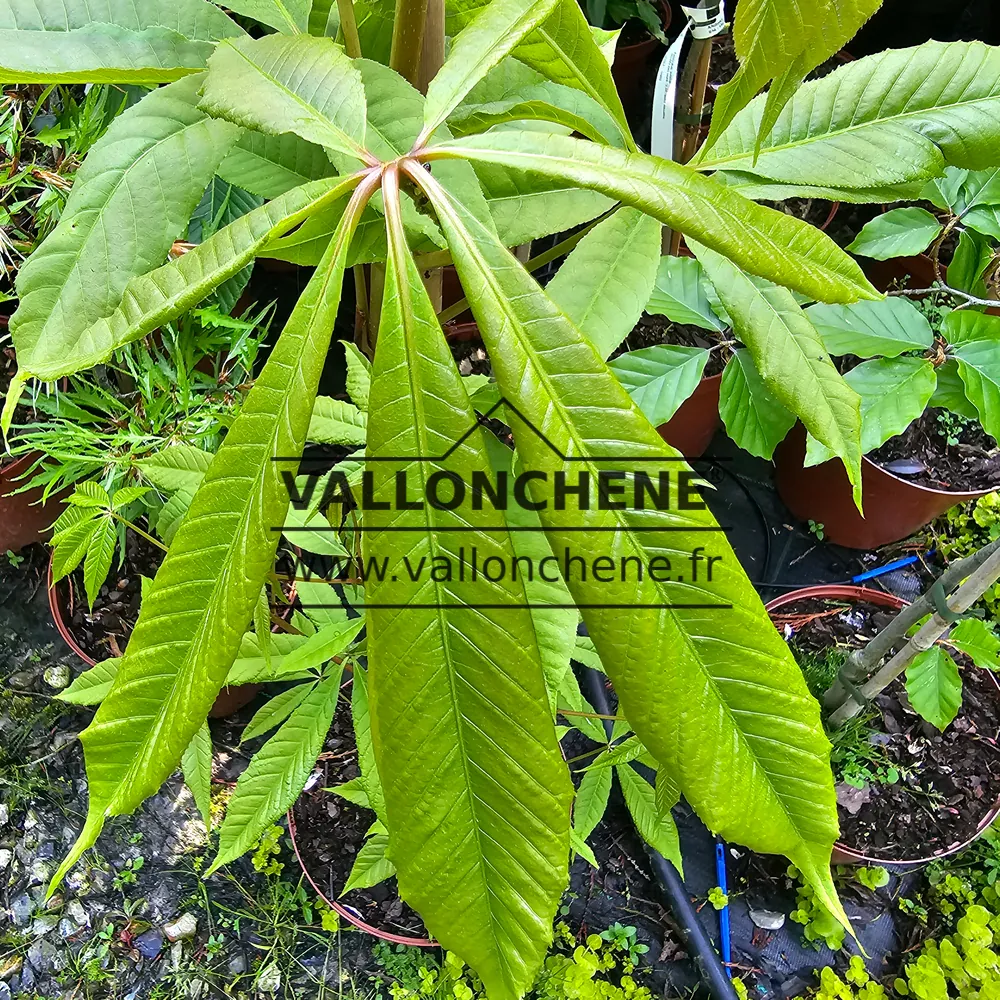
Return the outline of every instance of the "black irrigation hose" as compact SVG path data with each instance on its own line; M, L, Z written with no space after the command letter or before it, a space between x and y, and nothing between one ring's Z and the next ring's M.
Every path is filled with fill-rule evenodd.
M714 1000L737 1000L737 995L707 932L701 922L677 870L673 864L647 845L653 872L669 904L670 909L683 938L686 951L694 956L704 982ZM611 716L603 675L591 668L583 667L582 681L586 696L598 714ZM609 740L613 729L613 721L604 718L603 723Z

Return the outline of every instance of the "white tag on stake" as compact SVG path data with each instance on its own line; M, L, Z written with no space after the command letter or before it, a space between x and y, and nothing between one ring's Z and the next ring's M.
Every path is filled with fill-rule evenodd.
M706 39L722 33L726 25L724 0L704 8L681 6L688 20L677 38L668 49L659 67L655 83L652 112L651 154L666 159L674 159L674 131L677 82L681 53L688 33L692 31L694 39Z

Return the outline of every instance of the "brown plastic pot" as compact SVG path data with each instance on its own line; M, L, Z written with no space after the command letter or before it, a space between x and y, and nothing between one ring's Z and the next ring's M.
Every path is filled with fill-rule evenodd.
M635 100L640 89L641 82L648 72L650 58L662 45L657 38L651 37L635 44L616 47L612 69L612 75L620 98L624 107L628 108ZM669 29L672 19L672 9L669 3L664 0L659 0L664 33Z
M680 407L669 421L657 428L661 437L687 458L699 458L704 454L716 432L722 424L719 412L720 391L722 376L718 375L702 379L695 391Z
M828 599L870 603L896 612L906 606L907 602L889 593L852 585L822 585L800 589L774 599L765 606L772 618L784 607L801 600L812 599ZM967 848L1000 817L1000 797L987 812L972 837L926 856L914 858L901 858L870 856L839 841L833 846L832 864L857 864L888 865L904 867L922 865L953 855ZM992 672L986 672L996 686L1000 699L1000 682Z
M80 647L68 626L58 589L53 582L52 562L50 557L48 572L48 601L52 618L63 640L78 657L91 668L98 663ZM224 718L234 714L249 703L263 689L261 684L245 684L231 687L224 687L219 693L209 713L209 718ZM72 582L67 579L67 586L72 588Z
M955 505L987 496L994 490L966 491L936 490L909 482L888 472L866 458L862 458L862 491L865 515L861 516L854 504L852 488L843 464L838 458L810 468L803 466L806 446L805 428L798 424L777 449L775 455L776 481L779 494L790 511L803 521L811 520L822 525L826 539L836 544L851 548L871 550L909 537Z
M63 500L53 497L44 503L40 502L43 490L40 488L21 493L15 491L23 484L19 481L39 456L35 454L28 454L0 467L0 554L9 550L16 552L26 546L43 539L52 523L57 519L64 506Z

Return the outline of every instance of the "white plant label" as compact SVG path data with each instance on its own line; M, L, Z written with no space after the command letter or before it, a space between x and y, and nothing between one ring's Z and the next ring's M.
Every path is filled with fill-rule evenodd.
M650 151L654 155L666 159L674 159L674 133L677 80L683 46L689 32L693 32L694 39L707 39L722 33L726 25L724 0L705 8L681 6L688 20L677 38L668 49L659 67L654 89Z

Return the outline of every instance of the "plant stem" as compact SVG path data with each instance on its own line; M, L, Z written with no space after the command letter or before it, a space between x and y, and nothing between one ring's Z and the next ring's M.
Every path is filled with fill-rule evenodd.
M427 0L425 28L421 50L417 86L422 93L426 94L428 86L443 64L445 57L445 0Z
M161 542L127 519L118 514L114 511L109 511L111 517L117 520L160 549L165 553L169 551L167 547Z
M399 0L396 4L390 58L390 68L396 71L414 86L418 85L423 42L427 16L428 0Z
M919 289L902 289L889 292L888 296L922 297L928 295L943 292L964 299L966 304L957 308L964 308L968 306L975 305L996 308L1000 308L1000 300L984 299L950 286L942 281L929 288Z
M946 606L956 614L965 613L1000 577L1000 539L968 559L952 565L940 579L946 594L962 577L967 577ZM904 672L917 655L931 648L950 627L950 623L935 612L919 630L889 661L860 687L861 694L869 700L877 695ZM877 663L908 630L934 606L929 592L904 610L868 646L879 643L875 650L881 656L870 658L870 662ZM831 726L841 726L863 709L849 692L830 718ZM863 650L863 660L867 657L868 649Z
M353 0L336 0L342 29L344 35L345 49L347 55L352 58L360 58L362 54L355 13L353 4Z

